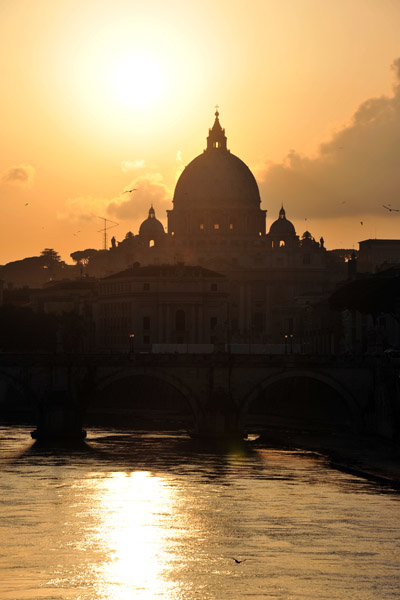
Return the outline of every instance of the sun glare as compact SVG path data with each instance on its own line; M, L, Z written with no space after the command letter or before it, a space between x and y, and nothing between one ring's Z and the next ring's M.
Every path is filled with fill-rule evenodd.
M111 91L119 102L127 106L136 107L146 107L155 104L162 96L166 89L166 75L165 70L157 58L148 54L136 54L138 55L127 56L117 59L110 67L110 75L109 75Z
M136 599L150 600L160 595L168 585L164 578L165 572L170 566L170 559L166 547L165 532L162 526L163 515L169 513L172 500L170 491L161 479L146 472L135 471L129 474L117 472L100 481L98 498L99 502L97 510L102 523L99 529L99 542L111 559L105 562L103 572L98 574L98 598L125 600L132 598L132 593Z

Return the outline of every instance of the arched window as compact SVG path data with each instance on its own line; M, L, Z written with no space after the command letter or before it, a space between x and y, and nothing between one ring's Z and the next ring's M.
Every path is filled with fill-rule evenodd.
M154 247L155 243L155 242L154 240L150 240L149 243L149 247Z
M279 245L280 247L284 247L285 246L285 242L284 240L280 240Z
M185 324L186 318L185 311L180 309L176 311L175 320L175 327L176 331L184 331L186 323Z

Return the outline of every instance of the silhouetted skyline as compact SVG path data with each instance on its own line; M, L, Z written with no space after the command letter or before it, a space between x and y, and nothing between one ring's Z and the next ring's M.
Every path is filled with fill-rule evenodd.
M74 250L103 247L97 215L121 223L121 231L137 230L152 203L164 226L177 178L186 164L204 148L204 134L217 103L229 134L231 151L243 158L257 178L268 229L283 201L298 231L306 221L308 229L322 233L328 248L355 247L363 238L397 238L400 201L400 184L397 161L400 138L398 23L400 19L400 5L356 0L352 3L310 0L303 3L258 0L251 3L206 2L196 8L180 1L167 4L155 1L141 8L125 0L109 4L43 1L34 4L17 0L0 7L2 88L3 142L0 160L0 196L2 211L0 264L39 253L45 247L55 248L65 261Z

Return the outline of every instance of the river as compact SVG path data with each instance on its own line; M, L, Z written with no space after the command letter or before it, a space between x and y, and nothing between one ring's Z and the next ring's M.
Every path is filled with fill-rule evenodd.
M245 597L254 600L398 600L400 592L400 494L394 490L333 469L323 457L309 452L252 447L228 452L206 450L195 445L184 433L154 433L100 428L88 430L88 439L78 446L62 447L42 446L29 438L30 427L0 427L0 539L0 599L5 600L239 600Z

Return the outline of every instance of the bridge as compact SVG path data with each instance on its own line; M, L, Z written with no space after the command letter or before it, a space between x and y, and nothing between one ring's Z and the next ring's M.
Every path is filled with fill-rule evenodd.
M103 418L112 420L117 414L124 420L134 415L135 419L152 418L179 421L199 435L226 436L242 436L245 430L259 431L271 425L329 428L333 427L380 434L390 438L398 435L400 428L400 359L381 357L349 357L293 355L241 355L224 352L209 354L142 354L130 352L109 354L0 354L0 414L11 414L28 407L36 414L37 437L50 438L78 437L82 435L82 425L85 419Z

